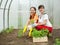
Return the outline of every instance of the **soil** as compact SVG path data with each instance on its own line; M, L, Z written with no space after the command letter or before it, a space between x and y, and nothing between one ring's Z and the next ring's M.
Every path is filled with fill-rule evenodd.
M33 44L32 37L22 36L24 37L19 38L18 39L17 34L19 30L15 30L12 32L8 34L2 33L0 35L0 45L53 45L54 41L56 37L60 38L60 29L57 29L53 30L52 36L47 39L49 40L48 43L44 42L46 43L34 43Z

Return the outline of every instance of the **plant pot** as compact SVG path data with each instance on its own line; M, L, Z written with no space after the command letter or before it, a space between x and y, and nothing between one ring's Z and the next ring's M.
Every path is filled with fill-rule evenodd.
M48 37L46 36L42 37L36 37L38 38L33 37L33 42L48 42Z

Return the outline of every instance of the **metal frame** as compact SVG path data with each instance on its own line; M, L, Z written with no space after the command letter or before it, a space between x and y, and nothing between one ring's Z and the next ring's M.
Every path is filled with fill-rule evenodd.
M8 8L7 18L7 22L8 28L9 30L9 14L11 5L13 0L11 0Z
M3 29L5 29L5 11L8 1L9 0L6 0L6 1L3 12Z
M3 1L4 0L2 0L1 0L0 4L0 8Z

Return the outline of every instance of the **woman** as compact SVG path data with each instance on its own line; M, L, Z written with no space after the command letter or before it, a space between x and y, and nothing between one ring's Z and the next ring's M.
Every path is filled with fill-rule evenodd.
M38 9L41 14L39 15L39 19L37 20L39 20L36 27L34 27L38 30L44 29L48 29L51 34L52 30L52 25L49 20L48 17L48 16L45 12L44 14L44 9L45 9L44 5L40 5L38 8Z
M36 8L35 7L31 7L30 10L30 16L27 22L27 24L24 29L23 32L23 33L27 31L25 30L30 30L29 35L30 36L31 36L32 28L33 27L35 27L38 19L38 15L36 13Z

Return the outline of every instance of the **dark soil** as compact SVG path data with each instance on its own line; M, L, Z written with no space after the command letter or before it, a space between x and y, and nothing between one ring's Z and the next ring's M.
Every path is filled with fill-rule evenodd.
M20 38L17 37L18 30L14 30L12 33L6 34L4 33L0 34L0 45L53 45L54 41L54 40L56 37L60 38L60 30L58 29L59 30L55 29L57 30L53 30L53 36L49 37L49 39L48 43L33 43L32 38L30 38L26 36L24 36Z

